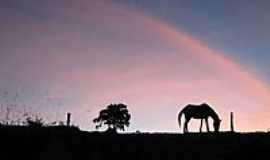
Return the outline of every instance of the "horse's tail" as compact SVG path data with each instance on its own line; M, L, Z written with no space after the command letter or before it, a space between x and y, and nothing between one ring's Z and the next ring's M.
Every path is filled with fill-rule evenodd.
M184 110L181 110L178 115L178 121L179 127L181 130L181 119L184 112Z

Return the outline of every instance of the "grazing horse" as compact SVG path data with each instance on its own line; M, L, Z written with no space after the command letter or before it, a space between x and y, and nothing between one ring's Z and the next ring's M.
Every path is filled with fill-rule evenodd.
M181 118L183 114L185 115L185 119L183 132L186 133L188 133L188 124L191 118L197 119L201 119L200 132L202 132L203 119L204 120L205 120L207 132L209 132L209 128L208 119L210 116L213 120L213 123L214 131L217 132L219 131L221 121L218 115L208 104L204 103L203 104L197 105L189 104L186 106L179 112L178 117L178 121L180 129L181 129Z

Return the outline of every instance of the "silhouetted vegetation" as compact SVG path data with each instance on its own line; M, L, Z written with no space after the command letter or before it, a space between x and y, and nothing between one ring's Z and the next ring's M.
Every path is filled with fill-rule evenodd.
M143 160L147 159L162 160L168 159L171 160L175 159L194 160L215 160L220 159L224 160L239 159L264 159L269 156L270 140L270 134L266 133L236 134L238 133L225 133L213 134L209 133L171 134L160 133L152 134L143 133L125 134L107 134L96 132L89 133L78 130L78 128L64 126L60 127L57 126L51 127L1 126L0 131L1 142L0 149L1 153L0 158L4 160L15 160L19 159L38 160L57 160L61 159L68 160L78 160L82 159L101 160L116 159Z
M112 104L108 105L106 109L101 110L98 117L93 120L94 123L97 123L96 127L97 129L103 126L103 125L107 125L108 127L108 132L116 133L117 131L117 129L123 130L124 132L126 125L128 127L130 123L129 121L131 117L131 115L130 115L126 105L121 103L117 104Z
M35 118L31 117L27 117L25 121L26 122L22 122L27 126L32 127L40 127L44 126L44 122L45 123L43 119L37 116L33 117Z

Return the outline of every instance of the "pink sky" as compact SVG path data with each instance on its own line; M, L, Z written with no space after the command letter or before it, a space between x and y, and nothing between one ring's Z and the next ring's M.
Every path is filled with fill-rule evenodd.
M31 17L24 17L32 23L20 24L22 31L16 31L20 38L29 35L29 24L32 28L30 38L13 50L12 54L3 55L6 64L15 63L8 70L12 72L6 77L21 79L21 84L32 85L36 89L42 88L48 91L46 96L52 99L62 99L64 104L61 109L50 107L41 109L47 117L51 116L50 112L73 112L74 121L84 129L93 130L94 126L90 121L97 116L99 110L111 103L123 102L127 104L132 114L132 121L129 131L139 130L144 131L165 131L172 132L179 131L176 118L178 113L186 104L208 102L220 115L223 120L222 125L222 130L229 130L229 115L232 110L235 114L236 130L243 131L266 130L270 121L269 117L270 93L268 84L246 65L237 62L231 57L226 57L224 53L210 48L208 42L203 42L182 30L167 23L163 20L137 11L128 9L124 6L105 1L101 3L96 0L95 7L85 1L82 6L63 6L63 10L59 11L52 9L52 15L56 20L49 20L48 25L38 21L33 21ZM191 128L195 131L198 125L197 121L192 121ZM6 72L7 69L2 67L1 72ZM60 113L55 116L64 115ZM18 19L23 18L18 15Z

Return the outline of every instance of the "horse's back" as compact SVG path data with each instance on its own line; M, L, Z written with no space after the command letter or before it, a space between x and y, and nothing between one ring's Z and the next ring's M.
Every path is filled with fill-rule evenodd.
M200 105L199 105L190 104L186 105L184 109L183 109L185 113L185 115L190 117L197 118L204 118L208 116L211 111L212 113L212 109L207 105L202 104Z

